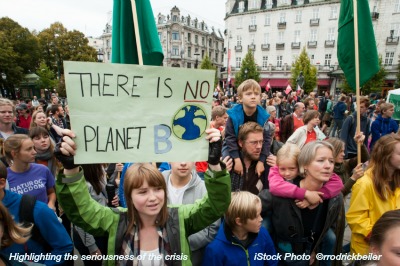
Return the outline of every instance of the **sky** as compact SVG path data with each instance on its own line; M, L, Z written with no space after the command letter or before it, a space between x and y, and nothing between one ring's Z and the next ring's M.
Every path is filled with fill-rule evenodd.
M112 0L19 0L0 0L0 17L8 17L30 30L40 31L48 27L55 22L60 22L69 30L79 30L87 36L98 37L103 33L106 23L111 22L113 2ZM191 18L197 17L200 21L204 20L209 26L213 26L217 29L224 30L225 0L150 0L155 17L158 13L169 14L172 7L176 5L180 9L181 15L186 16L190 14Z

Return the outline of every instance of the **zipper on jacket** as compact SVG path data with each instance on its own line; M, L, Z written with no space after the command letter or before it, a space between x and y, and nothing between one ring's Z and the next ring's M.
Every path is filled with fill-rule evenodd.
M250 260L249 256L248 249L245 249L242 245L232 242L231 242L232 244L238 246L244 250L246 255L247 261L247 265L250 266Z

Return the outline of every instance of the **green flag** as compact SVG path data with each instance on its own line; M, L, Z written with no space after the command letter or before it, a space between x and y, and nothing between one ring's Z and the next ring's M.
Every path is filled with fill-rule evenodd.
M359 66L360 86L364 84L376 74L379 70L378 55L372 23L368 0L357 0L358 28ZM338 46L337 53L339 64L344 72L348 84L355 90L356 88L355 51L354 30L353 5L353 0L341 0L339 23Z
M113 13L112 38L112 63L134 64L138 64L138 59L135 34L134 29L131 2L130 0L114 0ZM144 65L150 65L161 66L163 59L163 53L151 6L149 0L136 0L136 5L141 46Z

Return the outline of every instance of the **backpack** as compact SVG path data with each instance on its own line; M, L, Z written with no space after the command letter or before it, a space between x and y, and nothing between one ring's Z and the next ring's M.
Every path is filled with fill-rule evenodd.
M37 201L36 197L32 196L33 195L23 194L20 202L19 215L20 223L25 224L32 224L34 225L31 232L31 239L32 239L38 243L44 248L45 252L50 253L52 249L52 248L48 243L43 237L38 228L35 224L34 221L34 207Z

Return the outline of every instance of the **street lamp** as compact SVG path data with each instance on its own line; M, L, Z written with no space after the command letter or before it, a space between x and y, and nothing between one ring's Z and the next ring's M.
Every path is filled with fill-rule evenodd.
M2 86L2 90L3 88L1 95L3 95L5 97L7 96L5 91L4 84L6 80L7 77L5 73L3 71L1 74L2 81L3 79Z
M103 62L104 57L104 53L100 50L102 49L99 49L97 55L98 62Z
M59 81L61 76L60 67L61 67L60 60L60 56L57 48L57 44L58 43L54 42L55 53L57 66L57 77ZM60 35L56 33L55 35L54 33L55 41Z
M201 54L197 52L194 54L196 56L195 65L196 70L198 67L198 56Z

